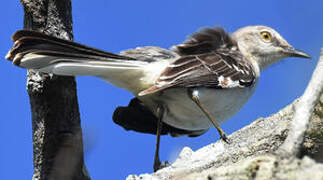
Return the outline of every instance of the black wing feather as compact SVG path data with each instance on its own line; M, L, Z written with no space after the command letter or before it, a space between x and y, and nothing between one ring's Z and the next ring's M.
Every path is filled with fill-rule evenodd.
M213 50L218 49L225 46L227 48L231 48L232 46L236 46L236 42L231 38L229 34L227 34L223 28L219 27L214 27L216 28L205 28L193 34L182 44L173 47L173 48L178 54L183 55L192 55L201 54L213 51Z

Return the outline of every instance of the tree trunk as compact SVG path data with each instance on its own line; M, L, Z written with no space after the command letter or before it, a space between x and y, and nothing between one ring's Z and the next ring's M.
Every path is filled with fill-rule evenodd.
M34 169L33 180L86 180L90 180L84 163L83 152L82 133L76 91L76 83L74 77L70 77L56 76L35 71L29 70L27 76L27 88L30 100L32 117L33 139L33 147ZM35 30L58 37L73 40L72 29L71 0L21 0L24 10L24 29Z

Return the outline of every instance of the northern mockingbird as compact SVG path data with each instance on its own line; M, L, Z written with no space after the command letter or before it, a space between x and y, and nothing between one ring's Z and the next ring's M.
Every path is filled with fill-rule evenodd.
M221 27L205 28L189 37L184 43L173 47L175 52L172 57L155 59L147 57L137 58L114 54L85 46L71 41L60 39L37 32L25 30L17 31L13 36L14 46L8 53L6 58L13 61L15 65L26 68L38 70L42 72L68 76L87 75L99 77L118 87L127 89L134 94L141 105L148 109L158 119L157 126L157 139L154 166L155 172L161 165L159 158L159 140L163 123L187 135L196 136L202 134L212 126L215 126L223 140L228 141L224 131L220 128L219 124L236 114L254 93L261 71L283 58L290 57L310 58L307 54L294 48L277 32L270 27L262 26L246 26L229 35Z

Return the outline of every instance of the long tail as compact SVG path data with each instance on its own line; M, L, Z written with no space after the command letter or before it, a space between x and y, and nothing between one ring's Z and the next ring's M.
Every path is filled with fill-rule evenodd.
M13 61L13 64L28 69L36 69L43 72L52 73L59 75L75 76L78 75L87 75L100 77L119 87L134 91L138 91L133 89L140 88L131 86L137 86L139 85L129 83L129 79L139 79L144 75L142 70L148 65L148 62L137 60L133 58L119 55L92 48L78 43L49 36L39 32L26 30L20 30L15 33L12 38L14 42L14 46L7 54L6 58Z

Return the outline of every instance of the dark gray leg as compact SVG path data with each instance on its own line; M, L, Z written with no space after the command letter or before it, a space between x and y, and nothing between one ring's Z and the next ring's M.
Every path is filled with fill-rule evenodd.
M160 138L162 127L162 120L164 112L164 108L161 106L160 105L157 109L158 122L157 123L157 131L156 133L157 137L155 151L154 162L153 166L154 170L154 172L167 166L167 161L161 163L159 156L159 154Z
M188 92L190 97L191 97L191 98L203 112L212 123L214 126L218 131L222 140L223 140L227 143L230 143L228 138L227 137L225 133L221 128L220 126L216 121L206 109L207 108L204 108L199 99L199 91L197 90L191 90L191 88Z

